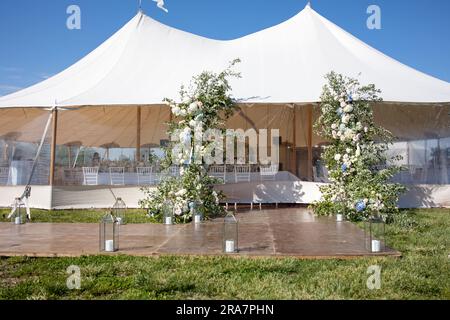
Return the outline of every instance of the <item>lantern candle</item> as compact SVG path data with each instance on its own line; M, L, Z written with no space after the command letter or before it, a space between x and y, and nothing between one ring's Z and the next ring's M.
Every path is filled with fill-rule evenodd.
M116 251L114 249L114 241L112 240L106 240L105 243L105 251L108 252L112 252Z
M337 214L336 219L337 222L343 222L344 219L342 214Z
M232 240L227 240L226 243L226 253L234 253L235 251L235 242Z
M381 242L378 240L372 240L372 252L380 252L381 250Z
M195 215L194 220L195 224L197 224L201 223L202 219L202 216L200 215Z
M165 224L168 225L172 225L173 224L172 217L165 217Z
M21 218L20 217L16 217L15 219L15 223L16 225L20 225L21 223Z

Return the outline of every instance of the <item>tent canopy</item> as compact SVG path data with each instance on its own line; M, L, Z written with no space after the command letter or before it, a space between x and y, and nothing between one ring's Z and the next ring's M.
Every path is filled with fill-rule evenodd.
M205 70L220 71L233 59L240 58L242 62L237 69L242 72L243 79L233 81L233 95L242 102L271 104L280 103L310 103L319 101L320 94L325 81L323 76L331 70L358 78L364 83L374 83L382 90L384 101L403 103L450 103L450 84L432 77L406 66L365 44L320 15L309 6L289 20L271 28L231 41L212 40L178 30L162 24L140 12L112 37L80 61L59 74L27 89L0 98L0 108L51 107L102 106L159 105L165 97L177 98L180 85L188 83L192 76Z

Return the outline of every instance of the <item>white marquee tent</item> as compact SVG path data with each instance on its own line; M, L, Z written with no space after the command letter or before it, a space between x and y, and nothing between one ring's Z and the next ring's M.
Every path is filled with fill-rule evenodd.
M361 74L360 78L362 83L375 83L383 92L383 100L403 103L450 102L450 84L417 71L400 63L365 44L323 17L308 6L304 10L289 20L271 28L232 41L217 41L187 33L162 24L140 12L127 24L107 41L82 60L59 74L39 84L0 99L0 108L23 107L53 107L56 101L58 106L152 105L159 104L166 97L177 97L180 85L189 81L193 75L205 70L220 71L234 58L239 58L243 61L239 68L244 78L234 84L234 96L253 103L310 103L318 101L324 81L323 76L332 70L355 77Z
M193 76L205 70L221 71L236 57L242 61L237 68L244 78L233 81L233 95L241 103L243 110L230 123L230 127L281 128L285 147L285 166L295 175L310 181L314 171L315 145L324 142L313 134L311 124L316 114L313 105L319 102L325 74L333 70L358 79L363 83L374 83L381 91L385 102L376 107L377 119L409 145L410 141L425 153L425 165L439 147L438 164L432 168L439 177L439 183L430 178L431 184L448 184L447 168L450 161L441 150L450 151L450 130L449 126L450 102L450 84L422 73L398 62L364 43L320 15L309 6L289 20L271 28L234 40L226 41L208 39L163 25L140 12L113 36L87 56L61 73L31 87L0 98L0 144L4 166L10 166L6 185L21 185L18 181L11 183L11 168L24 159L14 154L26 143L36 143L42 134L49 107L65 108L61 113L54 109L53 130L48 136L48 158L41 161L50 165L49 180L45 187L52 195L45 205L35 202L35 206L52 207L77 207L62 195L65 191L74 193L75 187L55 186L58 167L76 169L81 146L87 148L136 148L136 160L141 160L141 150L144 145L159 145L165 138L164 121L170 117L169 109L161 103L165 97L177 98L181 84L187 84ZM418 171L428 177L432 169L423 166ZM0 205L6 205L9 200L1 197ZM447 203L448 199L440 199L437 204ZM315 195L307 194L312 200L318 196L315 190ZM310 202L299 198L293 202ZM66 153L61 157L63 145Z

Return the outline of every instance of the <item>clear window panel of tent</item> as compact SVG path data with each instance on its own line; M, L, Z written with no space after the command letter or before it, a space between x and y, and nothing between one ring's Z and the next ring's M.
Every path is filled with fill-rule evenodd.
M446 106L430 105L417 106L399 105L379 105L375 107L376 122L392 132L395 137L395 141L389 152L389 156L401 156L401 160L394 163L403 167L403 171L394 177L393 181L408 185L445 185L450 183L450 107Z
M108 107L89 107L60 112L58 122L56 162L55 167L55 184L63 186L94 186L98 185L133 186L156 183L160 170L160 162L164 155L162 147L167 141L166 133L167 129L166 124L170 117L169 109L165 106L150 106L146 107L126 106L120 107L110 106Z
M28 184L33 185L49 185L50 157L51 131L51 126L44 137L45 129L49 121L50 112L42 109L26 108L16 108L12 109L5 109L0 111L0 186L23 186ZM40 154L37 158L38 149L43 138L43 143Z

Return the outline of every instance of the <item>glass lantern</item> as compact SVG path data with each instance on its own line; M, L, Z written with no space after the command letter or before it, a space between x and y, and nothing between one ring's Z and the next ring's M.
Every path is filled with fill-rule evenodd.
M166 225L173 225L174 223L174 216L173 211L174 211L173 207L170 202L166 202L163 206L163 223Z
M100 223L100 252L115 252L119 250L119 225L116 219L112 213L107 213L102 219Z
M376 215L371 217L365 221L365 240L366 250L372 253L377 253L384 252L386 248L385 227L385 223L381 216Z
M23 202L21 198L16 198L13 205L14 211L14 212L11 217L11 222L15 225L21 225L26 223L27 219L26 207L24 202Z
M126 214L125 216L126 210L126 205L122 198L117 198L117 199L113 207L112 208L112 213L116 220L119 225L124 225L127 223L126 218Z
M189 205L190 212L192 217L192 221L196 224L198 224L202 223L203 219L203 216L199 209L199 205L198 202L191 202Z
M223 243L223 249L224 253L230 254L238 252L238 221L233 213L229 212L226 216L224 220Z

